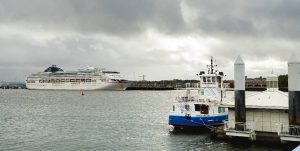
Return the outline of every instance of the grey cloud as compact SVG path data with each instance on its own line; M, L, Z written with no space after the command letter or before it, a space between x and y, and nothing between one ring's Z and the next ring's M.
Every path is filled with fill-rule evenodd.
M203 53L203 57L198 60L209 60L209 56L214 56L217 60L220 67L225 68L229 72L235 57L240 54L247 60L257 61L272 58L282 61L286 61L291 53L299 51L300 20L299 1L270 0L238 1L219 0L215 1L209 0L192 1L188 0L123 0L119 1L109 0L90 0L86 1L78 0L31 0L27 1L7 0L0 0L0 26L29 29L28 31L19 35L15 33L9 33L5 36L0 36L0 75L4 78L10 79L9 73L23 75L39 71L52 64L56 64L66 69L71 69L83 65L100 65L107 68L115 69L130 75L133 71L147 74L148 78L161 79L176 78L190 73L193 75L205 67L204 61L190 61L184 57L185 53L190 53L197 51ZM207 53L199 47L192 51L187 48L179 48L171 51L166 48L148 48L145 36L150 29L163 36L170 37L211 37L219 40L221 44L213 45ZM50 33L56 37L40 41L31 38L31 32L40 31L41 34ZM191 10L193 16L191 22L187 23L182 13L183 9ZM178 59L172 59L171 55L179 55ZM181 7L184 2L186 8ZM184 70L188 67L193 70Z
M203 0L199 1L185 1L190 8L197 10L198 16L196 20L197 24L196 28L201 28L203 33L210 35L242 36L263 37L274 37L281 38L283 37L291 39L295 38L299 38L300 30L297 26L299 25L300 21L299 1L288 1L278 0L274 1L268 0L240 1L236 0L228 1L224 0L218 1L208 1Z
M183 21L180 13L179 2L178 0L171 0L163 1L153 0L149 1L131 0L118 1L104 0L91 0L87 1L75 0L67 0L63 1L59 0L47 1L33 0L29 2L27 1L20 1L13 0L9 1L0 1L1 22L18 23L20 24L29 22L34 24L38 24L48 30L73 30L77 32L90 34L96 32L108 34L113 34L121 36L124 34L127 35L137 34L144 31L145 29L153 26L162 31L170 33L180 31L183 24Z

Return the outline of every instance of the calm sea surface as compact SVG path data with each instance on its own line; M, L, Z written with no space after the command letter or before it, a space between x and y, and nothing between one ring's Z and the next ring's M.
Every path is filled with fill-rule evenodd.
M257 150L284 150L277 146L267 146L248 143L245 145L238 142L225 142L221 140L215 140L211 138L209 133L203 134L180 133L170 132L171 128L168 124L168 112L171 108L173 98L184 91L85 91L85 95L82 97L80 91L44 91L22 90L0 90L0 150L18 150L22 151L26 150L30 151L41 150L59 150L63 151L74 150L175 150L201 150L205 151L209 150L232 151Z

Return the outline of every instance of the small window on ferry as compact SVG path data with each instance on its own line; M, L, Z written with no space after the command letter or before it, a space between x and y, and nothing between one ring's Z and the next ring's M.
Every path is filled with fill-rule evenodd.
M219 75L217 78L217 82L220 83L221 83L221 77Z
M200 104L195 104L195 111L200 111Z
M200 110L201 114L208 114L209 109L207 105L201 105L200 109L201 111Z
M173 111L175 111L175 105L173 105Z
M216 82L216 78L214 77L212 77L212 82Z
M224 113L225 112L225 108L223 107L219 107L218 110L219 113Z
M211 81L211 77L207 77L207 82L210 83Z
M206 82L206 77L203 77L203 82Z

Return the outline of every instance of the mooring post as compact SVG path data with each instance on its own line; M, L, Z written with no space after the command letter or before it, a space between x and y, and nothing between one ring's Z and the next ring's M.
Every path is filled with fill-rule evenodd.
M234 81L235 99L235 123L236 121L235 128L237 130L244 130L244 126L240 124L245 124L246 120L246 116L245 99L245 66L244 62L240 56L238 56L234 64Z
M288 82L289 100L289 121L289 125L300 125L300 61L297 55L293 54L290 58L288 62ZM292 132L290 131L290 133L294 133Z

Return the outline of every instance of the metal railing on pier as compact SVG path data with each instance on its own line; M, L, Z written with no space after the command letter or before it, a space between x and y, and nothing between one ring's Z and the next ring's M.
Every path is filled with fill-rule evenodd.
M255 122L235 122L230 123L226 122L224 124L224 130L228 136L247 137L251 140L255 140L256 139L255 126Z
M237 132L250 133L255 132L255 123L253 122L237 122L233 123L225 122L224 125L224 131L233 131Z
M278 135L281 136L297 137L300 137L300 126L294 125L284 125L281 123L279 124L278 125Z

